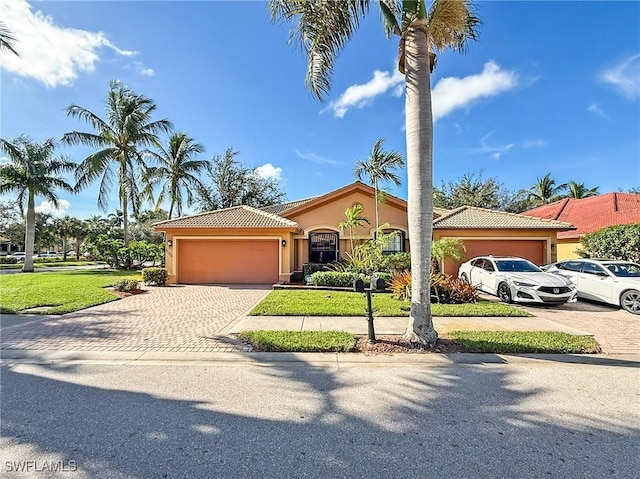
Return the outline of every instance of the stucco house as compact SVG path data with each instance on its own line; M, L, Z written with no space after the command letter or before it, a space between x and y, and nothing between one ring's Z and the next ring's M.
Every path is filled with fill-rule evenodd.
M580 237L606 227L627 224L640 223L640 194L614 192L581 199L565 198L550 204L541 206L523 213L525 215L571 223L576 227L574 230L558 232L558 260L578 258L577 250L580 246Z
M165 232L166 260L170 283L273 283L290 281L292 273L301 271L306 262L328 263L340 258L344 252L349 251L351 238L348 230L340 231L338 224L345 219L345 209L359 203L364 206L364 215L372 222L354 231L354 241L359 242L374 238L374 189L360 182L356 182L326 194L258 209L247 206L240 206L167 220L154 225L155 231ZM517 254L540 264L555 261L556 232L571 229L571 225L562 222L469 207L447 211L436 208L434 212L434 238L455 237L464 239L468 258L480 254ZM387 253L409 251L410 243L407 226L407 202L389 194L386 201L378 206L380 223L386 225L386 231L398 231L393 242L385 249ZM457 273L457 264L446 264L445 271L452 274Z

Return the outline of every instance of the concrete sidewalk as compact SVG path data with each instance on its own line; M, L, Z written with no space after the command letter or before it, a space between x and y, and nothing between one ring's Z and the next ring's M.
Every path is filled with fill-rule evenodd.
M231 327L226 333L237 333L248 330L280 330L303 331L323 331L338 330L358 334L367 334L367 320L363 317L307 316L244 316ZM585 331L540 317L433 317L434 325L439 334L457 330L480 330L549 331L564 332L572 334L591 334ZM376 334L385 335L398 335L404 333L408 321L408 317L374 317L374 325Z

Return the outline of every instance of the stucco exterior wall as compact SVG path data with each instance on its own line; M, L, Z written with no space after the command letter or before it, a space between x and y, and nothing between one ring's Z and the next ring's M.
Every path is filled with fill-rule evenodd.
M579 258L581 257L575 252L580 248L579 240L575 239L558 239L557 246L557 261Z

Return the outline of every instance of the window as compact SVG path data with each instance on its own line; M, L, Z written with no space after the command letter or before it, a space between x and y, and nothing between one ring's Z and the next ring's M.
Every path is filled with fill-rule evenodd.
M575 261L568 261L563 263L559 263L557 266L559 269L576 272L581 272L584 263L583 262Z
M392 233L396 233L389 237L387 244L383 246L382 251L383 254L391 254L400 253L405 251L404 245L405 243L405 235L403 231L397 230L387 230L383 232L386 234Z
M607 276L607 274L604 270L603 268L598 265L591 263L585 263L584 266L583 272L589 274L596 275Z
M336 261L338 257L338 233L310 233L309 238L309 261L313 263L322 263L324 264Z

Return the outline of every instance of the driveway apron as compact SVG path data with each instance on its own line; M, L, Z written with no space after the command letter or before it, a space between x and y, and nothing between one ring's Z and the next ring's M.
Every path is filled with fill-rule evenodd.
M2 350L66 350L89 351L169 351L202 352L249 351L250 347L220 332L248 311L270 291L271 285L175 285L159 288L150 288L143 293L94 307L18 327L3 329L0 341Z

